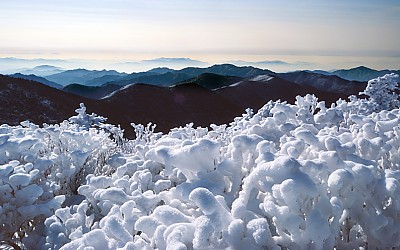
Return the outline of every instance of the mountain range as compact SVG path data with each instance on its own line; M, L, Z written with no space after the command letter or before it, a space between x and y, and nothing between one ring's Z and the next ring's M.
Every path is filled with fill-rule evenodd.
M387 70L389 69L381 70L375 70L364 66L360 66L358 67L349 69L345 69L335 70L330 72L321 70L313 71L315 73L327 75L334 75L347 80L354 81L368 81L368 80L382 76L386 74L394 73L399 75L400 74L400 70Z
M50 81L43 77L38 76L33 74L29 74L29 75L19 73L15 73L15 74L10 75L11 77L24 79L39 82L43 84L57 89L61 89L63 86L59 84L52 81Z
M334 75L319 74L308 71L298 71L287 73L276 73L268 70L247 66L239 67L229 64L224 64L203 68L188 67L181 70L176 70L165 68L158 68L145 72L134 73L121 76L112 76L120 79L108 82L98 80L103 79L109 75L96 78L92 78L92 82L99 81L89 86L86 84L76 84L68 85L62 89L67 92L72 93L93 99L100 99L105 97L115 91L124 86L137 83L166 87L170 87L194 82L198 85L202 86L208 89L213 90L245 81L259 81L263 77L274 76L297 84L304 87L312 87L320 90L343 94L347 96L351 94L356 94L364 89L365 83L346 80ZM64 74L72 73L69 71Z
M15 124L27 119L38 124L60 122L75 114L73 109L83 102L87 107L89 113L93 112L108 118L110 123L121 125L128 137L134 137L133 130L130 126L131 122L145 124L152 122L157 124L157 130L166 132L173 128L193 122L195 126L207 126L212 123L223 124L231 122L233 118L242 114L246 108L258 109L270 100L279 100L294 103L296 95L314 94L329 105L340 98L344 99L351 95L356 95L366 87L366 81L357 81L353 79L366 79L361 73L365 71L367 75L388 73L385 71L378 71L360 67L345 71L322 72L312 71L298 71L287 73L278 73L249 66L239 67L229 64L225 64L202 68L190 67L179 70L164 68L155 68L149 71L128 74L110 70L94 71L85 69L69 70L42 77L34 75L15 74L10 76L0 75L0 97L2 101L0 108L0 123ZM350 79L344 79L334 74L335 72Z
M40 65L30 69L24 69L19 72L19 73L27 75L31 75L31 74L43 77L55 74L60 73L65 71L65 69L58 67L50 65Z
M65 86L71 84L79 84L91 86L101 85L104 83L118 79L121 77L126 75L125 73L121 73L114 70L102 70L100 71L96 70L78 69L73 70L69 70L54 74L44 77L50 81L55 82L60 85ZM97 81L94 79L99 79L98 81L102 83L97 85Z
M281 77L286 80L299 84L303 86L308 86L327 91L337 93L349 94L352 93L357 93L360 91L362 91L365 86L365 82L359 81L347 80L339 77L335 75L326 75L320 74L304 71L295 71L297 72L283 73L277 74ZM362 86L362 88L359 87Z
M332 71L314 70L297 71L286 73L276 73L269 70L248 66L243 66L239 67L232 64L221 64L204 68L192 67L184 68L180 70L176 70L164 67L160 68L156 68L143 72L135 72L129 74L112 70L90 70L84 69L64 70L60 68L49 65L44 65L38 66L32 69L24 69L19 73L30 77L18 75L26 79L33 79L33 75L44 77L44 79L37 78L36 80L50 86L60 85L64 87L71 84L78 84L88 86L101 86L111 84L124 86L130 84L142 83L163 86L172 86L181 82L187 81L200 75L206 73L210 73L225 76L235 76L245 78L255 77L259 75L273 75L281 77L290 81L296 80L297 83L305 83L303 79L313 82L318 78L320 82L333 80L327 76L336 76L342 79L335 78L339 82L343 80L365 82L371 79L390 73L400 74L400 70L375 70L362 66L350 69L344 69ZM167 60L167 57L162 60Z

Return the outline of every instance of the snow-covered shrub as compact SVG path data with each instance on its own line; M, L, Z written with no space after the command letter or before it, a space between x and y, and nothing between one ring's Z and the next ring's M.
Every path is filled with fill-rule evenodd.
M68 120L72 123L77 125L81 129L85 129L87 130L95 125L98 125L106 121L106 118L97 115L93 113L91 114L87 114L85 105L82 103L80 103L80 108L79 108L74 111L78 114L77 115L69 118Z
M116 146L103 129L98 129L88 126L95 121L104 121L93 114L90 119L86 119L85 108L81 104L81 108L77 110L78 115L60 124L52 125L46 125L42 128L29 122L24 122L19 126L12 126L4 125L0 126L0 237L0 241L23 244L30 248L36 245L43 234L44 220L54 214L55 210L61 207L62 203L70 205L77 192L78 187L82 185L86 175L96 172L103 173L111 166L106 165L106 161L113 152Z
M295 105L279 102L269 102L256 113L250 110L229 125L212 125L208 128L193 128L193 124L174 129L164 135L155 133L152 126L133 125L137 133L136 139L128 143L131 147L129 152L121 151L101 160L101 171L88 172L77 188L77 194L70 196L61 206L62 196L49 196L54 204L41 218L45 223L31 228L33 233L25 233L45 249L314 249L388 249L400 247L400 108L378 111L368 104L362 109L356 107L358 100L348 102L340 100L329 108L312 95L296 98ZM17 202L9 188L18 183L22 186L37 181L32 176L38 157L55 162L51 157L62 155L58 164L65 167L69 177L79 163L90 164L103 152L116 146L106 132L96 125L85 128L66 122L59 125L31 128L35 136L26 136L26 127L0 127L0 143L12 141L19 143L17 148L1 155L6 184L4 195L8 195L8 205ZM46 187L55 194L60 194L60 181L51 176ZM32 146L38 133L52 134L42 146ZM39 189L33 192L36 196L19 200L42 204ZM2 202L0 209L1 216L10 212ZM32 150L38 150L38 156L24 158ZM91 156L82 160L89 150ZM30 158L32 165L25 165Z
M359 99L354 96L349 97L351 101L350 105L353 110L357 113L367 114L372 111L377 112L384 110L389 110L400 107L400 102L399 97L397 92L399 89L397 85L400 80L399 76L393 73L391 73L368 81L367 87L364 91L359 93L368 96L368 99Z
M394 73L391 73L384 76L373 79L369 81L367 86L365 90L360 94L364 94L368 96L372 102L376 103L377 107L376 108L380 110L388 110L399 107L400 102L398 99L398 95L394 92L399 88L397 87L399 79L400 81L399 76Z
M160 137L161 133L155 133L154 131L156 127L156 124L148 123L146 127L141 124L139 124L131 123L131 125L135 131L135 144L138 145L144 145L152 143Z
M110 124L106 124L105 122L107 118L98 115L94 113L90 114L86 114L86 108L84 104L80 102L80 107L74 111L78 114L69 118L68 120L70 123L76 125L77 130L89 130L90 128L94 128L102 130L107 133L108 133L110 137L119 147L123 148L127 146L125 144L127 140L124 138L123 131L118 124L117 126ZM154 132L155 125L154 125L151 132ZM151 124L149 124L147 128L148 129Z

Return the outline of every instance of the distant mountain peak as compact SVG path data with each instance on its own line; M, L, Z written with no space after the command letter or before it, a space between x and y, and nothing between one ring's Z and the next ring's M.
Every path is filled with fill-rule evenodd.
M42 77L34 75L35 74L30 74L14 73L16 74L8 75L14 78L18 78L27 80L34 81L38 82L51 87L59 89L63 87L62 86L54 82L48 80Z
M158 68L154 68L146 72L153 73L162 74L167 73L173 71L174 71L174 70L167 67L156 67Z
M104 82L104 80L99 80L100 84L96 84L95 78L102 78L106 76L118 76L123 76L127 74L123 73L120 73L114 70L89 70L82 68L77 69L73 69L47 76L46 75L46 79L57 83L64 86L74 83L83 84L84 86L87 82L91 83L88 85L102 85ZM115 80L115 77L114 77L110 80Z
M229 86L242 80L242 78L240 77L219 75L219 74L205 72L195 77L177 84L176 86L179 86L195 84L210 90L214 90Z
M249 67L253 67L251 66L237 66L231 63L224 63L220 64L216 64L211 66L210 68L221 67L231 67L238 68Z
M362 65L351 69L348 70L363 70L374 71L376 71L372 69Z
M363 81L365 82L375 78L380 77L386 74L393 73L397 73L400 71L392 70L377 70L369 68L365 66L359 66L354 68L348 69L344 69L333 71L332 74L336 75L343 79L359 81Z
M44 70L51 69L63 69L61 68L56 66L45 64L43 65L39 65L34 67L33 69L40 69Z
M29 74L29 75L18 73L16 73L9 76L15 77L26 76L35 76L33 74Z

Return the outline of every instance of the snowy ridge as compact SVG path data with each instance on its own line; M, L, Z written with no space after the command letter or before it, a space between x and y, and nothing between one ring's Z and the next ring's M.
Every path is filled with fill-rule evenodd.
M275 77L273 77L269 75L261 75L257 76L248 80L249 81L259 81L266 82L271 80ZM238 86L244 82L246 81L239 81L237 82L232 84L228 86L226 86L219 88L214 89L214 90L218 90L222 89L227 88Z
M263 82L270 81L272 78L273 80L273 77L269 75L260 75L255 77L249 80L252 81L265 81Z
M111 93L101 98L102 99L106 99L111 97L117 93L122 90L128 89L130 87L134 85L134 84L135 83L126 85L115 91L114 91Z
M249 81L255 81L266 82L271 80L275 77L273 77L269 75L261 75L257 76L248 80ZM226 86L219 88L213 89L216 90L227 88L230 88L238 86L244 82L245 81L240 81L238 82L237 82L228 86Z
M316 249L391 248L400 246L400 127L400 108L392 97L388 110L379 110L381 97L386 95L383 85L391 89L396 75L389 75L371 82L365 92L371 97L366 101L352 97L350 102L339 100L333 107L327 107L314 96L297 97L295 106L280 102L269 102L256 113L249 109L229 125L212 125L208 128L193 128L192 124L171 130L168 134L153 133L155 127L132 124L138 138L130 142L121 139L121 130L105 123L103 118L86 114L84 106L77 110L78 115L61 124L43 128L27 123L14 127L4 125L0 127L0 145L6 154L1 155L0 178L2 182L0 210L2 225L0 239L12 242L16 236L4 234L14 224L10 230L20 230L25 233L21 240L24 245L38 244L45 249L199 249ZM76 180L76 176L80 177L77 188L78 197L68 189L64 189L68 180ZM38 225L44 221L44 227L37 226L33 231L17 227L26 220ZM64 196L73 198L63 204ZM18 198L12 198L15 192L19 193ZM33 192L21 192L25 188ZM42 178L49 173L51 178Z
M231 84L227 86L225 86L218 88L212 89L215 91L216 90L220 90L221 89L233 87L238 86L245 81L238 81L238 82Z

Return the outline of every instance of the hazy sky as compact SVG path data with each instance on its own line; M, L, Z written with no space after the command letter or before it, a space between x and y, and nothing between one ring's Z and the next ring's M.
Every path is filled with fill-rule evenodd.
M160 57L188 57L210 63L218 63L236 60L253 61L282 60L295 64L311 65L322 68L333 68L355 66L361 64L377 68L400 68L400 0L319 0L242 0L67 0L26 0L10 1L0 0L0 57L37 58L87 59L125 61L143 60Z

